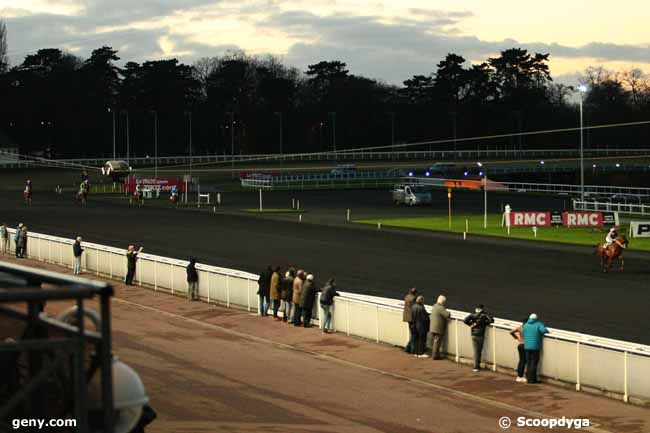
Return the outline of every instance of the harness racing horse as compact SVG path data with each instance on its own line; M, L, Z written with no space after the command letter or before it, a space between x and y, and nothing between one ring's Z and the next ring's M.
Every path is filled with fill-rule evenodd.
M88 189L85 188L80 190L79 191L76 196L76 200L83 206L85 206L87 201L88 193Z
M25 189L23 193L24 199L24 203L27 205L31 205L32 203L32 194L31 189Z
M599 254L601 259L601 264L604 273L608 272L611 269L613 261L617 259L620 260L620 271L623 271L624 267L623 252L627 247L628 241L624 235L619 235L609 247L607 247L603 244L598 244L596 247L595 252Z

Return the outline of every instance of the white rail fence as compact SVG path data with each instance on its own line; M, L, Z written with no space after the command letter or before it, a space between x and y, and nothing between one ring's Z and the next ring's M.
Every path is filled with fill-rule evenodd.
M647 402L650 398L650 346L553 329L545 338L539 371L543 379L572 384L577 390L586 389L595 390L633 402ZM333 325L336 331L382 343L404 346L408 339L408 330L402 319L402 302L398 300L343 292L336 298L333 310ZM199 275L199 295L204 302L244 308L250 311L258 311L257 275L240 271L201 264L196 264ZM154 290L160 290L180 295L187 295L186 271L187 261L141 253L138 261L135 284ZM495 318L495 323L487 331L483 358L486 365L494 370L514 370L518 362L517 343L508 333L519 323ZM84 272L114 279L124 279L126 272L125 250L83 241L84 252L82 262ZM72 240L36 233L28 233L27 256L44 262L73 267ZM449 358L459 363L472 359L472 343L469 330L462 321L467 313L450 310L452 314L443 348ZM320 310L315 302L314 318L318 321ZM15 248L13 237L14 230L10 228L12 253Z
M581 191L580 185L572 184L561 184L518 182L498 182L498 186L494 190L523 193L545 193L564 195L580 195ZM650 188L646 187L631 187L600 185L584 185L585 196L614 196L625 197L639 201L644 197L650 197ZM440 187L447 187L449 184L467 182L467 179L452 179L428 177L422 177L409 176L400 178L403 182ZM488 183L488 190L493 189Z
M643 216L646 215L650 215L650 204L639 204L614 202L587 201L573 200L573 209L583 211L592 211L615 212L622 214L639 215Z
M579 157L578 150L569 148L541 149L517 149L503 145L490 148L488 147L474 149L414 151L407 150L389 151L364 151L344 150L325 152L274 154L229 155L220 154L187 156L183 155L157 157L158 165L182 165L191 163L196 164L217 162L246 162L287 161L352 161L375 160L418 160L423 159L460 160L478 158L517 158L522 159ZM650 155L650 149L636 148L624 148L604 147L585 150L585 157L599 157L641 155ZM51 160L52 165L71 164L76 164L100 167L112 156L108 156L101 158L83 158ZM26 160L17 160L17 151L6 152L0 151L0 166L11 167L30 167L33 163ZM128 160L131 165L139 167L155 165L156 158L131 156ZM128 159L123 155L119 155L117 159ZM41 161L37 165L42 165L45 161Z

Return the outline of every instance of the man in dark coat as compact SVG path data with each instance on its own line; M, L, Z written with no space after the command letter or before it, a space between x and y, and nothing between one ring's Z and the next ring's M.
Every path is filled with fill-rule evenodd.
M196 258L191 258L188 265L186 269L188 286L188 300L195 301L199 299L198 294L198 272L195 266L196 264Z
M412 316L414 325L413 328L415 336L414 355L421 358L428 357L425 353L426 347L426 340L430 324L430 319L424 305L424 300L423 296L418 296L412 308Z
M136 252L134 245L129 245L126 255L127 259L127 274L125 280L125 285L133 285L133 279L135 275L136 269L136 263L138 254L143 250L142 245Z
M408 292L404 299L403 316L403 322L407 323L409 331L409 340L404 350L408 353L414 353L414 340L412 311L412 307L416 300L417 294L416 288L411 288Z
M311 274L307 275L307 276L302 288L300 303L301 308L303 313L303 324L305 328L312 327L311 322L313 306L315 301L316 293L317 291L313 281L315 277Z
M273 272L271 266L267 266L267 267L260 275L258 281L258 291L257 293L259 297L259 310L261 316L267 316L270 302L270 289L271 279Z
M335 290L336 284L335 279L331 278L323 289L321 294L320 301L321 307L323 311L323 323L322 332L325 333L334 332L330 329L331 327L331 321L332 319L331 308L334 302L334 297L339 296L339 293Z
M470 327L474 353L474 367L473 371L478 372L480 369L481 360L485 335L485 331L490 324L494 322L493 318L484 312L484 308L482 304L480 304L476 307L475 312L469 315L464 319L464 323Z
M81 246L82 237L77 237L73 246L73 253L74 259L73 270L73 274L79 275L81 271L81 264L82 254L84 250Z

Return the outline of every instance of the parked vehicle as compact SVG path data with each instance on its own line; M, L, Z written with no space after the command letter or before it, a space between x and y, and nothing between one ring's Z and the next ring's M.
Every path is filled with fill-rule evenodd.
M338 164L340 165L336 165L330 172L330 175L335 176L354 176L356 173L356 166L353 164Z
M432 195L429 187L416 185L405 185L397 185L393 188L392 195L392 201L397 205L406 204L410 206L431 204L432 200Z

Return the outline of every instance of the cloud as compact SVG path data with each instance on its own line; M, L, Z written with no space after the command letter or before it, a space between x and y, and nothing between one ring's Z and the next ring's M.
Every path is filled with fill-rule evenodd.
M457 30L474 14L469 11L448 11L418 8L405 9L403 14L388 15L380 9L364 9L364 13L327 9L324 3L310 8L311 3L303 1L243 0L237 2L230 0L58 0L57 4L49 2L49 11L61 7L70 13L35 12L22 4L20 10L0 11L7 24L10 61L14 64L20 63L25 55L39 48L60 47L86 58L93 49L105 45L118 49L122 61L140 61L175 56L187 64L201 57L219 55L228 50L247 49L263 55L267 52L282 56L287 64L305 69L307 65L325 59L337 59L346 62L352 73L398 84L416 74L430 74L438 62L451 52L459 54L473 62L482 61L508 48L521 47L533 52L550 52L552 61L557 58L599 62L626 62L650 65L650 45L626 45L603 42L594 42L577 47L554 43L522 43L515 39L488 41Z

